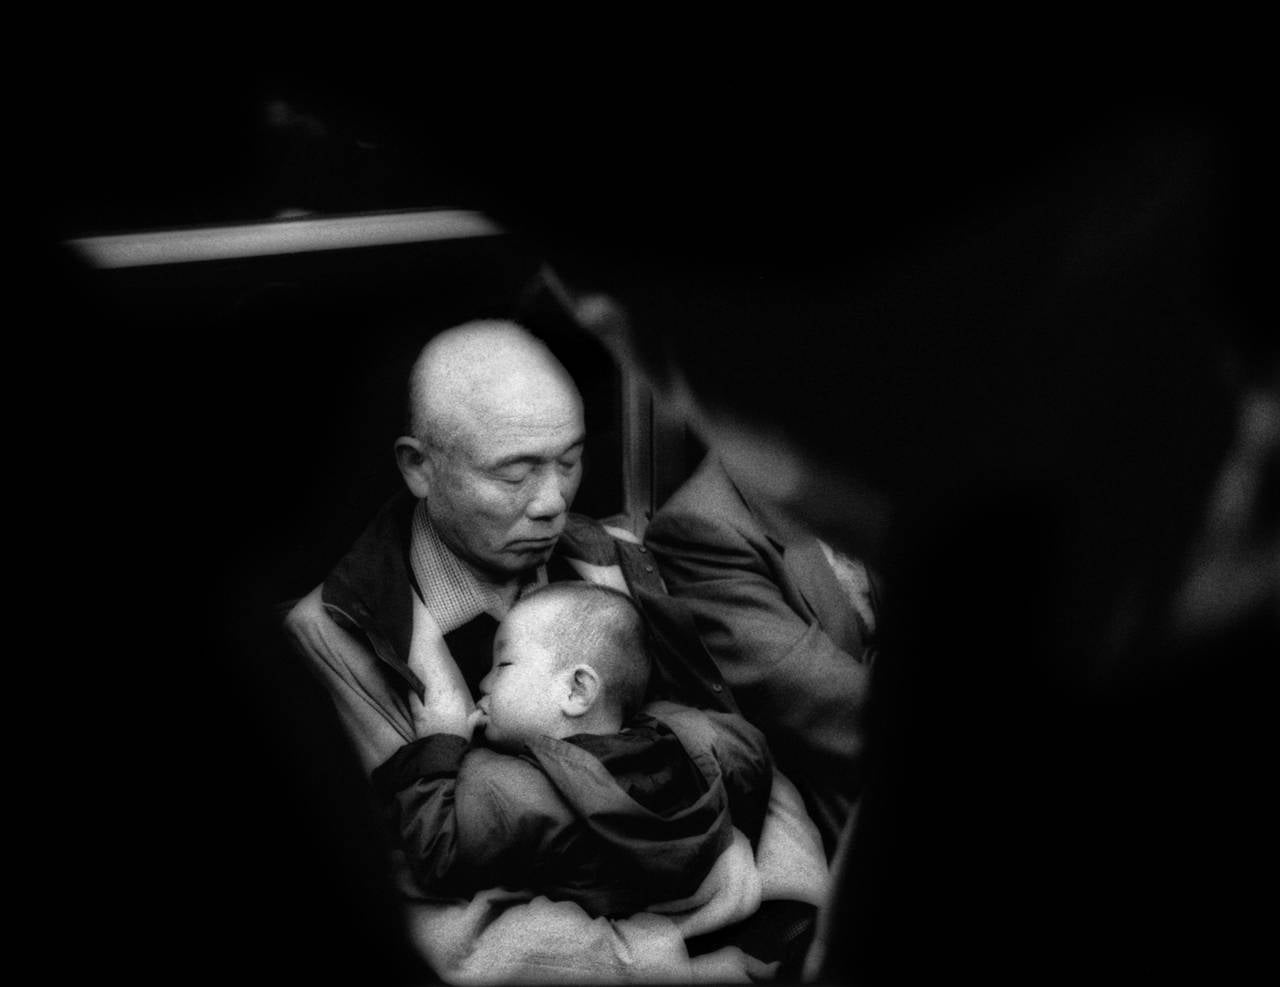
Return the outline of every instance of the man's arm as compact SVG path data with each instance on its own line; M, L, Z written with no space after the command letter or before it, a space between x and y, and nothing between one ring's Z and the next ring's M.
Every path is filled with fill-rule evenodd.
M817 622L792 608L767 561L761 533L745 531L708 511L685 510L673 503L659 513L646 531L646 541L658 561L670 592L690 609L704 643L747 718L763 729L776 757L797 774L840 788L856 785L854 773L864 747L863 718L871 666L837 646Z

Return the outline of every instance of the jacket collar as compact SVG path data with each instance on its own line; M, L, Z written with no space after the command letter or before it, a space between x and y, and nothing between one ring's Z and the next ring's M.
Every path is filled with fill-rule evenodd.
M400 488L382 508L326 578L322 590L322 603L341 611L376 642L385 642L393 661L407 661L412 630L412 592L422 592L414 575L410 554L414 511L418 501L407 489ZM554 554L597 564L610 560L611 540L601 527L582 515L570 514Z
M395 655L402 660L408 657L412 625L412 595L416 586L409 558L412 516L417 500L405 489L401 489L385 504L346 554L330 572L323 585L322 598L325 605L338 608L371 637L385 641Z

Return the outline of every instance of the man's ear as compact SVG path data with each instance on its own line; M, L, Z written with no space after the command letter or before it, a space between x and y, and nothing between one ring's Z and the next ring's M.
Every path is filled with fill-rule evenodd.
M573 717L581 716L591 710L599 696L602 683L596 670L589 665L579 664L568 671L568 689L561 701L561 710L566 716Z
M432 471L430 460L421 442L413 437L401 436L395 441L395 452L398 467L406 484L413 495L419 499L425 498L430 491Z

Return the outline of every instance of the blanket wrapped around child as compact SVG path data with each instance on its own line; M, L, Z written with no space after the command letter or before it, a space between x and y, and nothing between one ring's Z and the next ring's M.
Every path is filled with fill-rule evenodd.
M411 941L440 978L448 983L595 982L729 982L761 977L760 965L731 947L691 958L685 940L725 929L755 913L762 901L787 900L822 905L829 875L822 842L795 787L775 769L766 818L754 856L745 837L731 843L693 896L620 919L595 918L572 902L553 901L530 890L488 889L467 900L427 899L416 886L403 859L396 864ZM284 622L289 641L321 681L364 769L369 773L415 736L405 700L387 685L397 674L420 686L409 665L411 633L417 648L447 650L441 628L412 625L413 596L406 558L413 499L404 491L382 512L324 583L290 606ZM643 546L630 530L572 515L556 549L572 576L618 589L636 598L650 616L687 624L690 617L672 603ZM702 660L708 678L716 675L708 657L695 651L662 667L679 680L672 685L697 687L701 680L683 662ZM702 698L713 704L725 694L715 684ZM685 626L683 639L697 642L696 631Z
M776 770L764 828L754 857L746 838L739 833L693 897L664 904L623 919L591 918L580 906L527 892L498 889L485 890L467 902L440 902L423 899L405 873L406 913L411 940L438 975L447 983L746 982L761 975L761 966L733 948L690 958L685 940L723 929L752 915L764 900L787 899L822 906L828 890L828 870L820 839L794 786Z

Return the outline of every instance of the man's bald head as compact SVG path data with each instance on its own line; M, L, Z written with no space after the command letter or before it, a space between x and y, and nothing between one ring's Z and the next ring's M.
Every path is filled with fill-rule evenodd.
M550 391L561 397L568 395L580 404L580 397L568 373L543 342L514 322L499 320L475 320L444 331L428 342L417 358L410 373L407 400L408 433L438 450L449 450L470 425L487 420L490 416L536 405Z

